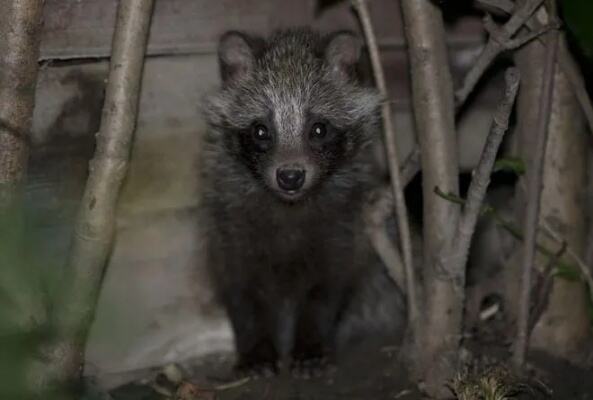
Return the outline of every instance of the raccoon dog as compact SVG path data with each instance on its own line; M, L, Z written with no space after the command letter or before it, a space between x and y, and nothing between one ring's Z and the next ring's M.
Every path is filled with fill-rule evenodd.
M203 219L207 229L207 253L216 289L234 328L239 370L265 374L274 373L284 355L289 355L293 372L306 375L317 372L334 359L339 328L369 264L376 261L363 234L360 212L366 192L376 184L370 144L378 132L380 98L374 89L361 86L356 76L361 44L352 33L340 32L324 36L305 29L278 32L266 40L231 31L221 38L218 50L222 87L206 99L205 110L208 130L203 157Z

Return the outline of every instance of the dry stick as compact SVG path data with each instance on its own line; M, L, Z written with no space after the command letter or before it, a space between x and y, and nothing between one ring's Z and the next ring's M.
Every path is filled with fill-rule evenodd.
M530 335L546 308L548 304L553 282L553 268L561 259L563 255L567 250L567 242L563 242L561 247L554 255L550 257L543 273L543 282L535 297L537 301L530 314L528 329L528 334Z
M565 39L560 42L559 54L560 66L570 82L574 93L587 120L590 133L593 134L593 105L589 96L582 72L570 52Z
M560 43L560 47L558 56L561 69L567 77L583 111L587 120L590 132L593 133L593 105L587 91L584 79L581 71L571 54L564 39ZM512 14L515 7L514 3L507 0L479 0L484 5L494 7L507 14ZM524 24L533 31L541 29L539 22L535 19L531 18ZM539 40L543 42L540 37Z
M38 68L39 47L43 9L43 0L0 0L0 228L2 236L7 235L15 240L11 246L0 254L0 292L11 301L16 319L11 327L23 332L30 333L38 328L39 322L46 319L46 310L37 287L37 283L32 277L38 275L29 273L30 265L22 257L26 243L22 226L23 213L19 211L22 204L23 184L26 173L29 145L29 133L31 128Z
M495 30L491 30L488 41L482 52L474 63L472 67L465 77L461 88L458 89L455 95L456 99L456 105L459 109L465 102L482 76L499 54L506 50L515 48L525 43L523 40L515 41L513 37L532 15L543 2L545 0L525 0L521 6L515 11L509 20L500 28ZM527 39L534 39L532 37Z
M393 211L394 205L392 191L391 187L384 186L374 192L365 207L363 214L365 225L365 231L373 247L385 266L390 277L405 294L406 290L406 283L405 279L406 275L403 262L399 251L390 238L386 229L386 222ZM416 147L407 158L401 168L401 174L404 188L420 170L419 149Z
M403 261L406 274L406 287L407 293L408 315L412 327L414 327L419 318L419 311L417 302L415 273L413 265L411 239L406 205L403 193L403 187L400 175L397 148L390 104L388 100L387 89L376 39L370 17L366 0L352 0L352 4L358 15L363 29L371 59L372 67L377 87L383 97L383 101L381 110L384 128L384 136L393 194L395 201L395 210L398 222L401 250L403 254Z
M32 118L38 69L38 65L41 21L43 8L43 0L0 0L0 9L3 13L0 17L0 209L6 208L14 203L18 197L18 186L22 183L25 173L28 155L28 141Z
M529 335L529 313L531 289L531 279L536 247L536 237L540 207L540 202L543 180L543 167L548 134L549 119L551 112L555 72L558 50L558 31L553 31L548 34L549 38L543 74L542 91L539 107L539 123L535 131L536 139L532 169L528 182L528 201L523 230L524 238L521 290L519 301L517 336L513 356L514 367L519 370L523 367L527 351Z
M582 276L589 287L589 293L592 304L593 302L593 278L590 267L588 265L572 248L567 246L566 249L566 253L575 261L581 272ZM548 235L556 241L560 243L565 243L565 241L556 230L551 227L544 219L541 223L541 226Z
M458 360L459 342L462 332L463 289L453 277L463 276L465 271L454 271L448 260L449 241L453 240L451 231L458 223L460 208L454 205L445 203L432 194L433 187L438 186L449 192L458 194L458 166L454 114L453 84L447 56L444 21L441 10L436 3L428 0L401 0L400 3L410 66L414 118L421 155L423 174L422 180L424 225L423 234L423 267L422 326L417 331L414 340L407 343L413 347L410 359L413 373L424 380L426 393L434 397L445 396L449 394L446 384L453 374Z
M505 13L507 8L512 11L515 7L515 3L511 0L477 0L478 5L482 8L489 12L500 12Z
M62 382L71 380L77 377L82 368L84 347L89 327L93 320L102 279L113 242L116 204L127 169L136 121L145 51L154 0L127 0L119 2L105 102L103 109L100 131L97 135L97 145L94 157L90 163L90 172L81 203L70 255L60 296L57 300L56 314L54 321L56 332L55 342L49 345L45 352L51 363L47 368L57 375L47 377L50 382L40 382L41 390L54 379Z
M493 123L482 152L480 160L475 170L468 190L467 199L454 236L456 240L452 243L451 263L456 266L454 270L462 270L466 264L472 237L475 230L476 222L481 211L485 195L489 184L497 153L505 133L508 129L510 117L518 90L520 78L518 68L509 68L505 74L506 89L504 98L493 117Z

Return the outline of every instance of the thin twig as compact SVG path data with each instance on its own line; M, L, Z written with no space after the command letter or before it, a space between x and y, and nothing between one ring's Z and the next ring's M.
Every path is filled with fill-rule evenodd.
M403 191L403 187L400 175L397 148L397 144L395 140L395 131L393 125L391 108L389 102L384 101L381 108L383 123L385 144L393 194L395 201L395 211L398 222L400 243L406 275L406 280L408 312L408 316L413 326L418 319L419 311L417 302L415 273L413 265L411 239L407 211ZM366 0L352 0L352 5L358 14L364 33L369 51L376 84L384 100L388 99L387 89L375 35Z
M371 244L385 266L389 276L402 292L406 292L405 268L403 262L400 252L390 238L386 229L386 220L392 214L394 206L392 191L391 187L382 187L372 194L372 198L369 199L363 212L365 232Z
M585 252L584 265L589 267L589 273L593 273L593 216L590 216L588 226L588 231L587 238L585 246ZM590 290L593 291L593 287L591 287Z
M528 179L528 189L527 196L528 200L523 230L525 241L524 240L520 299L519 303L517 336L513 356L513 364L518 371L523 368L527 351L529 336L529 319L531 288L531 279L536 247L536 233L538 224L543 177L543 167L548 134L549 120L551 112L556 63L557 61L559 33L552 30L549 34L549 43L547 48L544 69L542 77L542 93L539 105L539 123L535 131L536 143L532 165L532 169Z
M521 229L512 222L504 218L497 209L489 205L484 205L480 212L482 216L488 216L492 218L497 225L506 231L515 239L521 242L524 242L524 237L521 231ZM466 202L463 198L449 193L445 193L437 187L434 192L435 194L444 199L459 205L464 206ZM579 268L562 260L558 260L555 264L560 268L557 269L570 274L578 274ZM537 241L536 246L536 250L546 257L549 258L554 258L555 252ZM556 272L553 273L556 277Z
M462 269L466 264L472 237L474 233L477 220L480 214L497 153L505 133L508 129L510 117L517 94L520 79L518 68L509 68L505 73L506 88L504 98L494 115L492 127L488 136L478 164L475 170L468 190L467 199L456 230L455 240L452 244L451 262L457 266L456 270Z
M393 212L394 206L392 191L391 187L385 186L372 193L365 207L363 214L365 222L365 231L373 247L385 266L390 277L399 288L406 293L405 270L401 254L390 238L386 229L386 221ZM417 146L410 154L404 162L401 171L404 187L408 184L420 169L419 151Z
M574 93L586 118L590 133L593 134L593 105L587 89L583 75L578 65L569 50L565 39L560 42L559 54L560 58L560 65L564 73L567 77L570 83Z
M511 0L477 0L476 2L478 6L488 12L495 13L510 13L506 10L510 10L512 11L516 4Z
M79 378L83 367L85 342L93 319L102 281L114 238L115 220L115 211L119 193L126 174L136 123L144 58L154 0L128 0L119 2L105 100L95 153L90 165L89 175L81 202L68 262L64 272L63 284L55 305L55 313L52 320L55 335L41 351L44 358L40 363L31 366L30 378L40 392L50 386L70 383Z
M580 271L583 278L589 287L589 293L592 304L593 302L593 278L590 267L571 247L567 247L566 253L574 260ZM546 234L547 234L556 241L560 243L565 243L565 239L561 237L561 235L544 220L541 222L541 226Z
M548 263L544 269L542 276L543 281L536 296L535 295L536 302L530 314L529 325L528 327L530 335L547 306L549 301L549 297L551 292L554 275L553 272L554 265L558 264L568 247L566 242L563 242L561 248L553 256L549 258Z
M491 29L488 41L482 52L474 63L472 67L465 77L462 86L457 91L455 95L457 109L461 108L485 72L500 53L522 43L514 41L513 37L545 0L527 0L519 7L518 7L509 20L500 28L495 30Z
M567 77L570 83L585 116L589 127L589 131L593 134L593 104L587 91L582 72L573 57L566 43L566 40L561 40L559 52L558 56L560 65L562 71ZM506 14L512 14L516 4L508 0L481 0L478 2L488 6L495 6L501 11ZM525 22L525 26L531 30L536 31L541 28L541 23L535 18L531 18ZM546 45L542 37L538 37L537 40Z

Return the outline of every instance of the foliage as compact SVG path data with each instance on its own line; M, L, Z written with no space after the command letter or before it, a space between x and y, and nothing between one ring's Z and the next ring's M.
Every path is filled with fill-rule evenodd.
M506 172L511 172L519 176L523 175L526 171L526 167L524 162L521 158L517 157L509 157L503 158L497 160L494 165L493 172L497 172L501 171Z
M519 394L522 385L518 384L518 381L510 374L508 370L502 367L494 367L481 372L467 370L457 375L451 384L450 387L458 400L510 400Z

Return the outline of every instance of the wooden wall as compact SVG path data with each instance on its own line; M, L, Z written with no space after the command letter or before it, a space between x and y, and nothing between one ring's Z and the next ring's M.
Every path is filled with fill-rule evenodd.
M148 48L139 117L130 170L119 207L117 240L108 271L87 353L88 373L96 374L104 383L113 384L125 379L129 371L231 349L231 335L223 313L215 303L200 260L199 222L195 216L199 187L196 166L204 124L199 111L201 97L217 86L216 43L221 32L234 28L264 35L277 28L309 24L323 31L358 27L347 1L335 2L327 9L317 10L315 0L157 0ZM69 245L71 225L86 175L100 116L117 0L46 0L40 72L37 94L27 197L31 210L31 220L39 234L42 250L49 261L47 267L59 272ZM414 139L410 112L408 75L398 2L394 0L375 0L371 2L371 14L375 22L392 100L396 107L396 123L403 154L409 150ZM470 65L483 40L479 18L470 17L450 22L448 40L450 44L452 65L457 78ZM470 169L477 159L476 147L482 144L489 121L488 111L499 88L494 86L476 101L479 106L460 123L463 152L462 166Z

